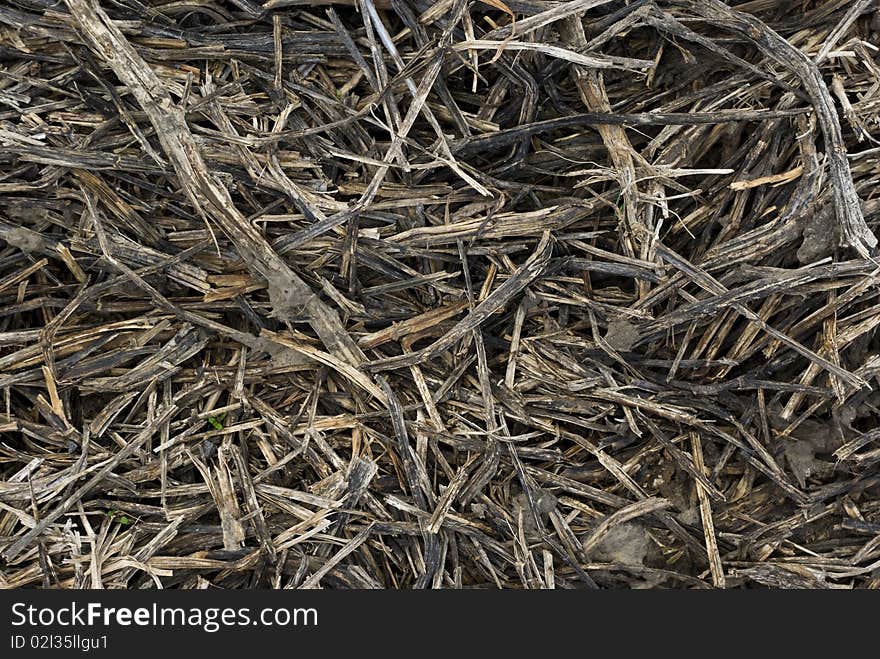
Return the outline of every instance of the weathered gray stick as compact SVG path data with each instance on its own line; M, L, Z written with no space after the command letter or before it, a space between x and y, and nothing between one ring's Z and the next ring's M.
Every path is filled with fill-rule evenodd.
M329 351L340 356L355 367L365 361L365 356L346 332L337 314L319 299L306 284L269 245L265 239L235 206L228 191L207 169L198 146L186 124L183 109L174 104L168 91L95 0L65 0L81 32L94 52L104 60L130 91L151 121L164 151L176 171L180 184L196 208L218 225L253 270L268 280L270 300L277 317L288 318L301 309L305 310L310 324Z

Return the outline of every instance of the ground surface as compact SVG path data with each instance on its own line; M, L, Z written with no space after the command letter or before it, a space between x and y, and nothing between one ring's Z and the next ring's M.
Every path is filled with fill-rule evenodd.
M4 0L0 5L0 584L4 587L221 588L874 587L880 586L879 264L876 258L880 123L880 11L872 1L525 1L256 0Z

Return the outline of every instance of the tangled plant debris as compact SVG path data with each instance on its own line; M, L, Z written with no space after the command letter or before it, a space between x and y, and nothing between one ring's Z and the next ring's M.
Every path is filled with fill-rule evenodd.
M880 6L873 0L808 0L798 3L704 0L320 0L217 0L185 4L153 0L6 0L0 14L0 586L62 588L875 588L880 586L880 265L876 254L880 196Z

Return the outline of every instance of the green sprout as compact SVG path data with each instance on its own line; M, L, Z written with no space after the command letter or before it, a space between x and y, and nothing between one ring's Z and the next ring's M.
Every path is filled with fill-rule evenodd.
M112 520L117 521L120 525L125 526L129 525L133 523L133 519L128 516L121 511L117 510L111 510L106 513Z
M217 430L221 430L224 428L223 423L224 418L226 417L225 411L223 414L216 416L218 417L211 416L207 419L211 426Z

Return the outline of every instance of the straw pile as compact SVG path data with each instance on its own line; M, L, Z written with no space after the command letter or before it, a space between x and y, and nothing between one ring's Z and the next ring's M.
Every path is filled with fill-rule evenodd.
M5 0L0 7L0 581L4 588L473 588L720 587L870 588L880 586L880 341L880 264L875 255L880 167L880 11L873 1L569 0L272 0L261 6L253 0Z

